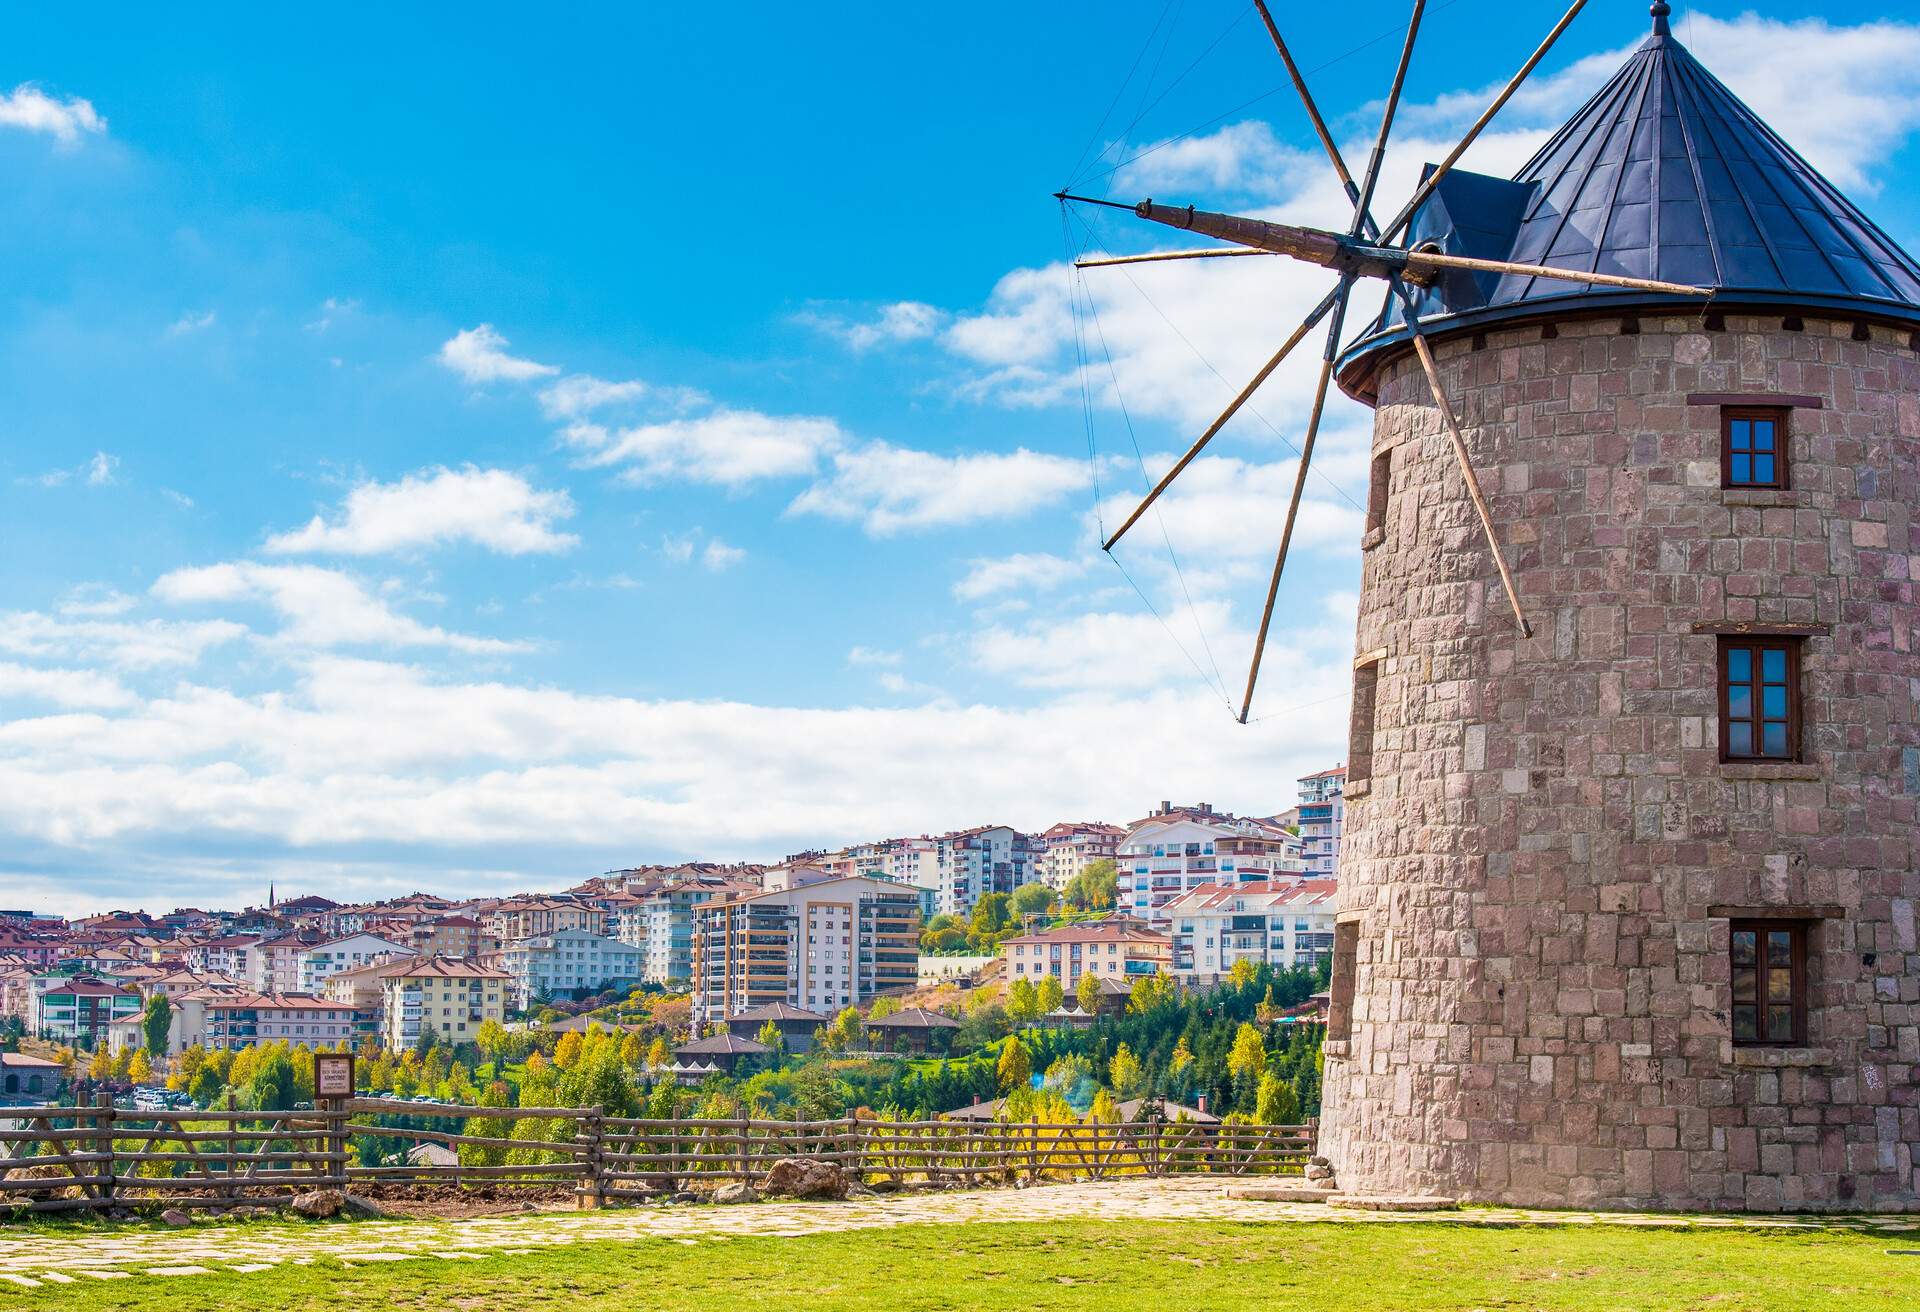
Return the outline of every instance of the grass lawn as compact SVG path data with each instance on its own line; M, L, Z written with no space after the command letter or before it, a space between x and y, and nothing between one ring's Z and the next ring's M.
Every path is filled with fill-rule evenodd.
M0 1304L53 1312L151 1307L186 1312L208 1309L583 1309L777 1308L782 1309L1097 1309L1101 1312L1214 1312L1221 1308L1562 1309L1912 1309L1920 1299L1920 1257L1889 1256L1887 1249L1920 1246L1896 1237L1834 1232L1765 1233L1584 1227L1486 1228L1431 1224L1284 1224L1155 1222L1121 1225L1064 1219L1059 1225L1005 1224L907 1226L804 1237L598 1243L474 1261L431 1259L348 1267L326 1260L259 1273L129 1279L0 1292Z

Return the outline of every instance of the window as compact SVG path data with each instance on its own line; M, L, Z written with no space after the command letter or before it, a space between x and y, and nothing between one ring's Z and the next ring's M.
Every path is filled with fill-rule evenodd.
M1391 448L1374 456L1371 463L1371 472L1365 528L1368 533L1384 528L1390 493L1391 469Z
M1360 926L1357 920L1335 924L1327 1039L1344 1042L1350 1039L1354 996L1358 938Z
M1799 639L1774 637L1753 639L1721 638L1719 654L1720 672L1721 753L1724 761L1761 760L1791 761L1799 759L1801 732Z
M1370 780L1375 721L1375 709L1380 661L1371 660L1356 667L1354 673L1354 691L1350 725L1348 780L1349 786Z
M1806 1043L1806 923L1798 921L1732 921L1730 938L1732 1033L1735 1044L1751 1045L1798 1046Z
M1728 406L1721 410L1723 486L1731 488L1787 488L1787 454L1788 412L1785 408Z

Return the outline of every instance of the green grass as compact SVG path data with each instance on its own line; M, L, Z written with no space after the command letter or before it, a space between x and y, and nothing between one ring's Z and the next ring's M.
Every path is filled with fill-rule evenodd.
M1920 1257L1890 1256L1886 1249L1916 1246L1900 1237L1851 1233L1643 1230L1612 1226L1491 1228L1436 1224L1101 1223L1063 1218L1059 1223L911 1226L792 1238L704 1238L690 1246L666 1240L591 1244L474 1261L419 1260L348 1268L328 1260L256 1274L135 1278L0 1293L0 1303L51 1312L151 1307L176 1312L333 1308L414 1310L773 1308L922 1310L1047 1308L1134 1312L1292 1307L1334 1312L1343 1309L1846 1309L1851 1312L1914 1307L1920 1286Z

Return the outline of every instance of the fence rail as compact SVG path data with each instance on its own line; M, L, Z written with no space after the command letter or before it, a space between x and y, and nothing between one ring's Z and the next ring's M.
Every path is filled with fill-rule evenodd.
M605 1116L599 1108L492 1108L365 1098L296 1111L115 1109L104 1095L91 1105L0 1108L0 1209L106 1211L125 1206L229 1207L311 1190L378 1184L559 1188L587 1207L729 1182L759 1183L782 1158L808 1157L837 1164L855 1180L983 1184L1054 1178L1107 1178L1179 1174L1270 1175L1299 1173L1315 1148L1316 1125L1229 1125L1157 1120L1079 1124L874 1120L776 1121L752 1119L663 1121ZM511 1132L529 1121L538 1127L524 1137Z

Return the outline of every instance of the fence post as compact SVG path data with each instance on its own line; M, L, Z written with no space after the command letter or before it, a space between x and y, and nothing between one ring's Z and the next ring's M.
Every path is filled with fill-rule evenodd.
M738 1119L739 1136L737 1156L741 1181L750 1187L752 1182L752 1128L751 1115Z
M1318 1129L1320 1121L1320 1117L1316 1115L1308 1117L1306 1121L1307 1137L1306 1155L1309 1160L1302 1163L1302 1171L1310 1163L1310 1159L1318 1154Z
M1162 1174L1160 1158L1160 1117L1158 1107L1150 1104L1148 1109L1147 1130L1147 1175L1158 1176Z
M95 1094L95 1152L106 1155L100 1166L104 1179L100 1186L100 1205L102 1209L110 1209L114 1202L113 1126L115 1111L111 1094L103 1091Z
M605 1206L606 1184L604 1157L604 1109L598 1105L587 1110L582 1122L582 1135L585 1146L585 1163L589 1169L582 1185L576 1192L577 1206L591 1210L599 1210Z
M863 1183L863 1167L860 1157L860 1135L858 1118L850 1114L845 1119L845 1128L839 1138L840 1157L839 1166L856 1183Z

